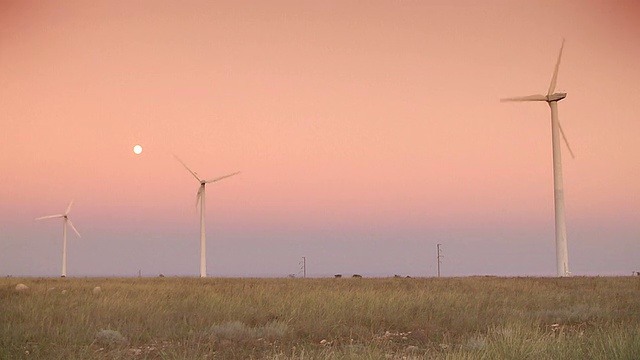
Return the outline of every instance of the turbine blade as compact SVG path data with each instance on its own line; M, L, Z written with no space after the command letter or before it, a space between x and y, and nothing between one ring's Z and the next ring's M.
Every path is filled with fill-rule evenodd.
M558 122L558 126L560 130L560 132L572 158L575 159L575 156L571 149L571 148L566 137L561 125L560 124L559 120Z
M67 222L75 233L76 233L79 238L81 238L81 236L71 221L72 220L67 219Z
M36 220L48 219L53 218L62 218L66 215L64 214L61 214L57 215L52 215L40 217L35 219Z
M235 175L240 174L240 172L236 172L216 178L209 180L205 180L205 183L209 183L218 181Z
M556 85L559 68L561 61L562 53L564 45L565 40L563 39L561 47L557 61L548 91L547 95L550 95L554 93Z
M547 97L543 95L537 94L539 95L531 95L527 96L513 97L500 99L501 102L514 102L535 101L547 101Z
M201 180L196 173L189 168L183 161L174 154L174 156L190 173L200 182Z
M71 200L70 204L69 204L67 209L66 210L65 215L69 214L70 211L73 204L74 200Z
M201 195L203 187L201 186L198 191L197 194L195 206L197 208L201 200Z

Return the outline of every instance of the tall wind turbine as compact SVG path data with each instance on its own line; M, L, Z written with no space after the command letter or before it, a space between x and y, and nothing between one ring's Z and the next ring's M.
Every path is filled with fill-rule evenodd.
M501 99L501 101L543 101L548 103L551 111L552 144L553 152L554 195L555 211L556 262L557 268L557 275L561 277L570 276L568 264L568 256L567 241L565 219L565 210L561 158L561 154L560 135L561 135L573 159L574 156L566 137L558 119L558 115L557 102L565 98L567 94L554 92L555 90L557 79L564 43L564 38L563 40L555 68L548 91L546 95L533 95Z
M204 278L207 276L206 267L206 249L205 226L205 188L206 184L214 182L239 174L241 172L236 172L216 178L208 180L201 179L198 174L190 169L181 159L174 155L177 160L193 175L200 184L196 199L196 206L200 205L200 240L201 248L200 277Z
M63 218L63 247L62 266L61 277L66 277L66 258L67 236L67 224L69 225L79 238L81 237L79 233L72 223L70 219L68 219L68 215L72 207L73 201L71 201L66 210L64 214L53 215L36 218L35 220L38 220L54 218Z

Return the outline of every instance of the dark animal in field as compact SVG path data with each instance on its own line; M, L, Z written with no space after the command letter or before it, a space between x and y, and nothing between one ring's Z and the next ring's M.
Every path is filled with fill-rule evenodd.
M333 276L336 278L341 278L342 276L342 274L337 274Z
M357 274L353 274L352 277L355 278L362 278L362 275Z

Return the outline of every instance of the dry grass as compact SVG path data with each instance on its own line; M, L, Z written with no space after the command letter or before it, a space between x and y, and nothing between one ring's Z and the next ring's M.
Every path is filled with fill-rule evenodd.
M0 279L0 359L587 359L640 359L640 278L507 278L477 277L473 278L301 279L207 279L185 278L129 279L18 279L10 278ZM16 283L25 283L30 289L22 292L15 291ZM102 292L92 293L97 285Z

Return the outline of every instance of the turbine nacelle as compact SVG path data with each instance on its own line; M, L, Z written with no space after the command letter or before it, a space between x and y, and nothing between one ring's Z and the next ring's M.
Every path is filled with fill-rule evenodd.
M542 94L525 96L516 97L504 98L499 101L504 102L518 102L537 101L541 101L550 103L551 102L555 102L559 101L563 99L567 96L567 93L555 93L548 95L540 95Z
M559 101L563 99L567 96L567 93L555 93L553 94L547 95L547 102Z

